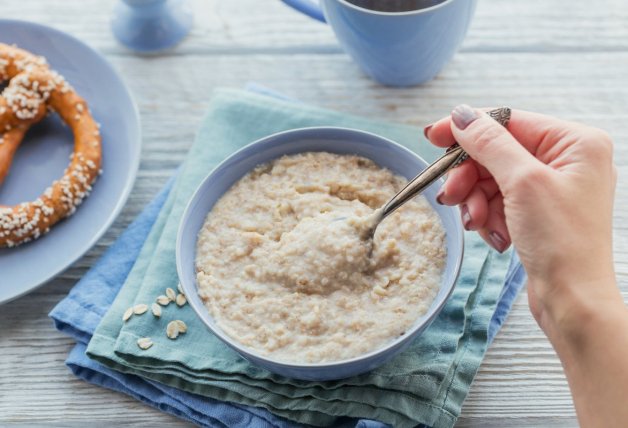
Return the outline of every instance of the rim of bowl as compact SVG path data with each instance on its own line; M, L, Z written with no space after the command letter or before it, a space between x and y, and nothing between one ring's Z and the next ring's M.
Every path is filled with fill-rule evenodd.
M346 0L339 0L337 1L347 7L357 10L363 13L378 15L389 16L407 16L416 15L432 11L439 8L443 7L447 4L451 3L456 0L444 0L440 3L428 7L406 11L393 12L379 11L359 6L352 3Z
M424 326L429 325L440 312L452 293L460 273L464 252L464 233L459 216L455 216L459 235L458 242L460 249L455 260L453 279L450 283L440 285L448 287L447 293L438 301L434 307L430 306L429 312L418 318L427 317L420 323L415 323L407 333L386 344L371 351L348 359L329 361L318 363L298 363L270 358L261 354L254 349L242 345L222 331L219 327L215 328L205 322L203 314L215 319L203 304L198 309L193 301L188 300L194 311L210 331L239 353L248 356L264 361L276 366L298 369L306 369L327 368L337 366L353 364L386 353L389 349L397 347ZM234 152L214 167L200 183L187 203L178 227L176 243L176 263L179 280L187 295L188 290L198 294L196 283L187 285L183 279L183 263L181 259L182 233L190 213L190 207L199 195L201 189L214 173L233 158L250 149L269 140L292 135L297 140L301 134L317 131L338 131L342 133L374 137L384 143L391 145L429 165L421 156L402 145L377 134L352 128L329 126L315 126L290 129L265 136L246 145ZM207 313L201 314L200 310Z

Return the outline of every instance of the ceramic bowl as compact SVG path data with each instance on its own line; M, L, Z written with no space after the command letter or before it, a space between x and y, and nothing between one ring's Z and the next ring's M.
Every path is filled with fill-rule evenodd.
M233 184L259 164L265 163L282 156L313 151L323 151L340 154L355 154L371 159L381 166L410 179L427 166L426 162L416 154L400 145L382 137L358 130L333 127L315 127L290 130L271 135L250 144L235 153L220 164L204 179L192 197L181 220L176 243L176 259L179 278L190 305L210 331L252 363L279 375L304 380L328 380L345 378L369 371L385 363L403 350L426 329L442 308L453 290L461 265L463 253L463 229L457 209L437 204L434 199L441 183L435 183L423 193L439 216L446 231L447 258L440 289L427 313L418 319L406 334L376 350L347 360L312 364L277 361L237 342L220 329L204 305L197 293L195 262L197 236L207 215L217 201Z

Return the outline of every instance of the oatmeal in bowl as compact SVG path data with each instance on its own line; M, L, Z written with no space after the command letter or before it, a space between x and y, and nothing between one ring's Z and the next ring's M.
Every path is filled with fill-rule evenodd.
M221 164L201 185L184 214L177 242L177 263L182 285L194 309L216 335L251 361L280 374L305 379L321 380L345 377L371 369L387 360L406 346L435 317L453 288L462 255L462 229L452 208L433 205L434 189L406 204L381 223L372 241L365 232L369 217L427 165L418 156L396 144L371 134L338 128L309 128L274 135L246 147Z
M408 181L364 157L323 152L308 152L282 157L259 166L235 183L210 211L198 236L196 255L197 286L200 297L220 328L234 340L267 356L286 362L315 363L348 359L376 349L403 335L430 306L439 288L446 257L445 232L438 217L424 197L420 196L395 212L379 226L372 243L362 237L359 224L400 190Z

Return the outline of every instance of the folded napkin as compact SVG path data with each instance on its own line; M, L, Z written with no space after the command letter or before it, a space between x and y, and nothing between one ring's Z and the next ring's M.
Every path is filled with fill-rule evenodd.
M288 423L260 409L242 406L229 406L164 386L169 385L208 397L263 407L296 421L320 425L349 421L336 419L340 416L367 417L402 426L424 423L442 426L452 425L488 342L497 330L523 281L519 264L511 263L508 287L502 289L508 258L491 251L473 235L467 236L466 256L460 281L442 314L408 351L387 365L369 374L342 381L319 383L295 381L278 377L250 365L211 336L187 306L179 309L170 304L161 319L175 317L188 323L189 331L173 343L163 336L164 325L147 316L133 318L124 326L121 320L122 312L134 303L151 302L168 286L177 286L173 262L174 238L182 207L192 191L213 165L236 148L257 138L283 129L320 124L350 126L373 131L405 143L429 158L421 149L429 148L424 141L419 145L416 128L383 124L233 91L223 91L216 95L190 156L164 206L148 222L144 213L51 315L57 320L57 326L83 342L87 340L125 277L127 281L90 342L89 353L97 360L126 374L117 373L83 357L84 346L78 345L67 362L75 373L92 382L125 392L162 409L202 425L222 424L241 426L260 423L282 426ZM136 338L151 336L156 344L146 352L137 349ZM146 240L134 231L138 222ZM129 275L128 271L139 252L139 257ZM108 256L114 262L103 263ZM101 287L89 287L102 281Z

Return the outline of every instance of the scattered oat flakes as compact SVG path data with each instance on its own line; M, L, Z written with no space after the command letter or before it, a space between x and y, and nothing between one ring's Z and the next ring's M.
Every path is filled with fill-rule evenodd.
M184 294L180 294L176 296L176 304L180 307L186 304L187 300L185 295Z
M129 307L124 313L122 318L124 322L128 321L130 319L134 312L134 308L133 307Z
M176 297L175 291L171 288L167 288L166 290L166 294L168 298L172 301L175 301Z
M152 312L154 316L159 318L160 317L162 313L161 306L156 303L152 303L151 308Z
M166 334L168 338L173 339L173 340L177 338L179 334L179 324L175 321L171 321L167 326L166 330Z
M145 337L137 340L138 347L144 350L146 350L150 348L153 344L152 340L150 338L146 337Z
M133 313L137 315L140 315L144 313L148 310L148 306L145 304L138 304L133 307Z
M156 299L157 303L158 303L163 306L167 306L171 301L168 297L164 295L161 295Z

